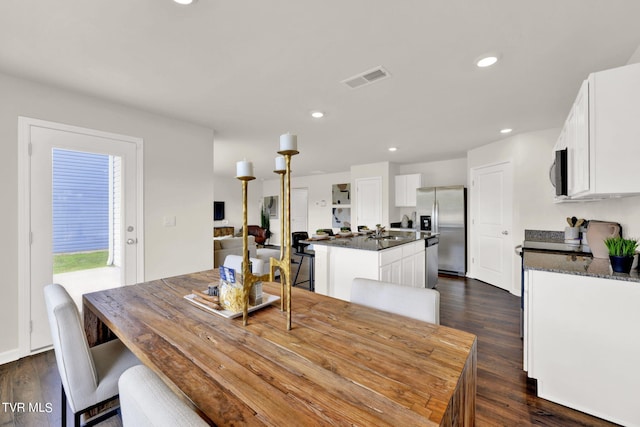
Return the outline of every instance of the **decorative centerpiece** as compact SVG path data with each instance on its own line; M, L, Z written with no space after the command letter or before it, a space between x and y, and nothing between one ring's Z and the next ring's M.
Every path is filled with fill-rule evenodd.
M291 160L292 156L298 154L297 145L297 136L289 133L280 136L280 148L278 152L281 156L275 158L275 168L274 173L280 175L281 212L282 212L280 225L282 238L279 261L273 258L270 259L270 281L274 281L274 274L277 267L280 271L281 293L281 309L287 313L287 330L291 330L291 220L290 216L291 190Z
M253 164L245 160L237 162L236 169L237 169L236 176L242 183L243 217L243 246L242 279L242 297L243 325L246 326L248 321L248 315L249 299L253 286L258 282L269 279L269 275L255 276L252 272L249 258L248 239L248 220L247 216L248 212L247 202L248 190L248 182L255 179L253 175Z
M614 272L624 273L629 274L633 263L638 243L638 239L625 239L621 237L614 237L603 240L609 252L609 256L612 268Z
M243 301L243 288L239 282L232 283L228 282L223 282L220 287L220 291L219 300L222 307L224 309L234 313L237 313L244 310Z
M351 227L341 227L339 233L340 236L347 237L352 236L352 232L350 228Z
M329 236L327 232L323 229L317 229L315 233L312 236L313 238L318 239L328 238Z
M262 276L256 276L252 274L249 260L247 214L247 190L248 182L254 179L253 172L253 165L245 160L237 163L237 171L236 178L242 181L243 201L243 260L242 267L243 289L243 324L247 326L248 308L251 296L255 303L260 297L261 291L255 287L262 286L258 283L264 280L274 281L274 274L277 267L280 271L281 293L281 309L287 313L287 330L291 330L291 241L290 220L291 185L290 176L291 172L290 165L292 156L298 154L297 147L297 136L288 133L280 136L280 148L278 152L281 156L276 157L275 162L276 167L274 172L280 175L281 180L281 230L282 238L279 261L274 258L270 258L270 274Z

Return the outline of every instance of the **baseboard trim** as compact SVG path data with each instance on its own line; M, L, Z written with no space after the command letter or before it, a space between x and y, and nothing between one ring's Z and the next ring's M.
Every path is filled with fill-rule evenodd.
M3 364L9 363L17 360L20 358L20 354L18 349L14 349L14 350L7 351L2 353L0 353L0 365Z

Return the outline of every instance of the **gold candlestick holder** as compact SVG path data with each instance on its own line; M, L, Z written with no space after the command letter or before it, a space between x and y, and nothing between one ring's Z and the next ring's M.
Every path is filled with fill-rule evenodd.
M252 176L240 176L236 178L242 181L243 218L243 258L242 267L243 289L243 324L245 327L248 323L248 316L249 296L252 288L256 282L269 280L269 275L265 275L257 276L252 273L249 257L248 242L248 208L247 203L248 197L248 182L256 178Z
M285 176L286 170L277 170L273 172L280 175L280 213L280 228L282 236L280 248L280 259L270 258L270 276L269 280L274 283L275 279L275 270L279 268L280 270L281 298L281 310L285 312L286 306L285 302L286 300L285 291L286 285L290 276L290 265L283 262L286 258L286 247L285 210L284 206L285 206L284 194L285 188Z
M296 149L277 152L285 157L286 170L273 171L280 175L281 212L282 212L280 225L282 236L281 242L280 259L270 258L270 281L274 281L274 275L276 267L280 269L281 297L281 310L286 312L287 330L291 330L291 228L291 221L290 212L291 198L290 194L291 188L291 157L299 153Z

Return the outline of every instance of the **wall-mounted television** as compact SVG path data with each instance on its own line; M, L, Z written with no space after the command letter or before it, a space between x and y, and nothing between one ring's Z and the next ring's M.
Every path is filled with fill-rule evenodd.
M214 201L214 206L213 204L214 210L214 220L216 221L223 220L225 217L225 202L223 201Z

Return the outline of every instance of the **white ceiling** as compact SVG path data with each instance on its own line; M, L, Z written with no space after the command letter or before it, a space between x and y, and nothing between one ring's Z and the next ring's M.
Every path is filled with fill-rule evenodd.
M296 133L301 154L293 160L294 174L348 171L351 164L379 162L415 163L463 157L467 150L505 137L498 130L509 126L516 133L561 126L583 79L591 72L626 64L640 43L640 0L322 0L200 0L190 7L178 6L170 0L1 0L0 5L0 71L86 93L215 128L214 165L216 174L234 176L236 159L254 160L257 178L271 179L280 133ZM393 77L353 90L339 82L381 64ZM488 69L477 69L473 60L488 52L499 52L502 61ZM327 117L317 121L308 114L315 109L323 110ZM398 146L396 153L387 152L389 146Z

